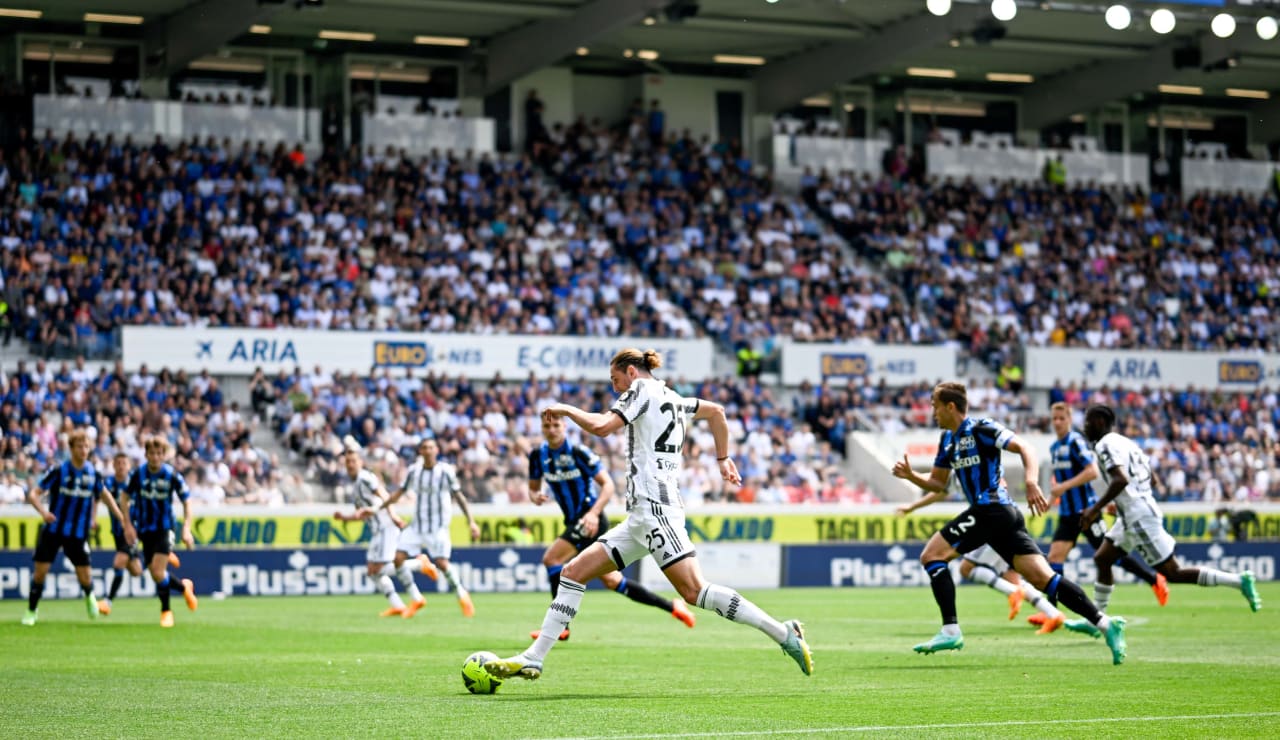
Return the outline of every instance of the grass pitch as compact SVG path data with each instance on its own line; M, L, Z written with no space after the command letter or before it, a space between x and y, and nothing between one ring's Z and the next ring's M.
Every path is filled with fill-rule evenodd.
M1115 668L1102 641L1066 632L1037 637L1022 617L1009 623L1004 598L986 587L960 587L959 604L967 645L963 651L922 657L910 649L937 631L936 607L925 589L794 589L746 594L775 616L805 620L817 665L809 679L764 635L696 609L699 625L691 631L669 616L607 592L589 591L570 640L555 647L538 682L509 680L494 697L467 694L458 673L465 656L478 649L509 655L526 647L528 630L538 627L549 598L544 595L476 595L477 617L464 620L450 595L430 594L428 608L411 620L377 618L384 602L373 596L205 599L195 615L177 605L177 628L160 630L155 599L118 600L112 617L88 622L81 602L45 601L35 629L18 625L25 603L0 603L0 737L427 737L432 738L819 737L1280 737L1280 586L1262 583L1266 609L1254 615L1239 594L1227 588L1173 587L1169 606L1160 609L1145 587L1121 586L1110 611L1130 618L1129 661Z

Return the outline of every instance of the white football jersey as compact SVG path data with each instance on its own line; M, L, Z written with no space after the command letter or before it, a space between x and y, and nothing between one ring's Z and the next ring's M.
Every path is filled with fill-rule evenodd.
M394 527L389 509L381 509L382 501L377 494L381 486L378 476L368 470L361 470L354 481L352 488L352 494L353 504L358 508L371 507L378 512L367 520L371 534L376 535L386 529Z
M1134 441L1116 432L1112 432L1105 435L1094 444L1102 480L1109 485L1111 481L1110 469L1119 468L1129 483L1114 501L1120 516L1127 519L1141 516L1162 515L1154 499L1152 488L1153 478L1149 458Z
M419 533L428 534L449 526L453 513L453 494L461 490L455 468L450 464L438 461L432 468L424 468L421 459L409 467L402 489L416 497L415 513L412 525Z
M666 386L664 382L650 378L637 378L610 409L621 416L627 426L627 483L626 500L629 509L639 497L667 505L683 506L678 489L687 426L699 403L698 399L686 399Z

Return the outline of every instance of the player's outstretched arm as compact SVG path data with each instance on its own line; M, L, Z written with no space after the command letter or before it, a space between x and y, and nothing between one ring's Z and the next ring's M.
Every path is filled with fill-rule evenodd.
M549 418L568 418L584 430L596 436L605 437L615 433L624 426L625 420L620 414L612 411L605 413L591 413L567 404L554 404L543 411L543 416Z
M742 479L729 450L729 430L724 409L720 404L702 399L693 399L695 406L693 416L694 420L707 420L715 442L717 463L723 480L735 486L741 485Z
M929 478L925 478L914 471L910 464L908 457L905 453L901 461L896 462L891 473L896 477L906 480L927 493L946 493L950 475L950 469L939 467L933 467Z

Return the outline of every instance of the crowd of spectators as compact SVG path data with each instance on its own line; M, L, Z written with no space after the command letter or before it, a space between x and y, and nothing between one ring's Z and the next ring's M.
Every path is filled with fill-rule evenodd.
M607 383L530 377L522 381L474 381L427 373L376 371L373 375L335 374L316 367L308 372L256 374L250 382L254 411L268 421L291 455L322 488L343 484L340 456L345 436L353 436L390 487L399 483L423 436L437 439L443 458L456 465L465 497L476 502L515 503L528 501L528 453L542 442L539 411L554 402L568 402L597 412L606 409L615 397ZM772 391L751 380L735 381L673 384L679 392L715 400L725 405L735 456L746 483L739 491L726 491L718 473L712 437L703 423L691 427L680 492L689 506L710 502L808 503L813 502L874 502L864 485L851 484L840 474L844 433L818 434L826 422L801 404L795 407L775 399ZM624 490L625 436L583 440L577 426L566 425L569 438L585 442L600 454L620 490Z
M862 255L881 266L909 298L912 309L937 317L943 335L967 345L974 354L998 363L992 351L1013 341L1038 346L1188 350L1274 349L1280 325L1275 319L1280 281L1280 246L1276 238L1278 207L1274 197L1195 195L1186 199L1172 192L1078 186L1069 189L1027 182L978 183L807 172L801 183L807 201L826 214Z
M144 441L155 434L167 438L176 452L172 464L185 476L195 501L208 504L237 503L277 504L305 500L313 494L300 478L284 476L278 461L253 444L254 418L245 415L237 402L226 400L217 380L204 373L192 375L163 369L153 374L144 366L133 373L103 365L95 373L80 357L73 363L19 362L11 372L0 371L0 482L0 503L19 503L50 466L67 458L66 435L75 427L89 428L93 445L91 460L98 469L108 473L112 456L122 451L135 466L145 464Z
M617 254L606 230L580 204L559 197L528 158L461 160L439 153L413 161L395 154L353 150L312 161L299 149L214 141L142 144L128 140L44 136L40 140L27 138L0 158L0 264L13 331L47 356L102 355L117 347L116 330L127 324L423 330L480 333L695 336L702 330L656 292L636 265Z

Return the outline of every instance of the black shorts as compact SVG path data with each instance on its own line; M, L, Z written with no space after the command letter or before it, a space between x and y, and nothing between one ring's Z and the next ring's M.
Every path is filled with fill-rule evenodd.
M124 535L123 529L118 523L113 520L112 527L112 534L115 548L115 552L127 554L137 558L140 554L137 540L133 546L127 545Z
M610 522L605 514L600 514L598 521L598 526L594 535L588 537L581 529L581 520L573 525L569 526L560 534L559 538L567 541L580 552L593 543L610 528Z
M1012 567L1016 555L1042 554L1037 544L1027 531L1022 513L1013 505L998 504L972 505L945 525L939 532L944 539L961 554L970 552L985 544L989 545Z
M1106 527L1101 518L1097 519L1087 530L1081 531L1081 513L1059 516L1058 523L1053 537L1053 541L1065 541L1073 543L1077 542L1079 536L1083 533L1086 539L1095 550L1099 547L1106 532Z
M42 528L39 535L33 561L39 563L53 563L59 551L64 552L67 559L73 566L81 567L90 565L90 549L87 539L67 537L58 534L46 528Z
M162 529L138 534L138 540L142 543L143 559L144 566L149 567L154 556L158 554L168 555L172 550L170 539L170 531Z

